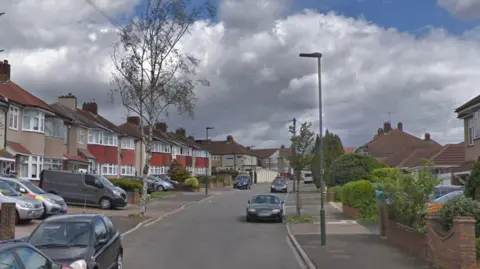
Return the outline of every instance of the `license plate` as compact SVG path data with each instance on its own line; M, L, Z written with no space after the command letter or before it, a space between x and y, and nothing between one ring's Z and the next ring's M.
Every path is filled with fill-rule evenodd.
M269 216L272 214L268 212L262 212L257 215L263 217Z

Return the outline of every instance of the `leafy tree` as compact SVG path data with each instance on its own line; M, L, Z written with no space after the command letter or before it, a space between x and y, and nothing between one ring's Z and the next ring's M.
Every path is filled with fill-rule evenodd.
M326 176L326 183L330 186L342 186L347 183L351 181L355 181L369 178L371 172L376 169L384 167L384 165L380 163L374 158L370 156L366 156L357 154L346 154L333 161L328 172Z
M465 196L471 198L475 200L480 200L480 161L476 161L478 162L475 162L472 168L470 176L468 180L465 185L465 191L464 189Z
M183 166L179 165L172 165L170 169L168 174L171 179L179 182L183 182L187 179L190 178L190 174Z
M390 180L394 180L394 181L398 178L400 174L400 170L396 168L392 168L387 167L383 168L378 168L372 171L369 177L369 180L373 183L377 183L384 182Z
M322 159L324 174L325 176L328 172L328 170L335 159L336 159L344 154L344 149L341 140L339 136L326 130L325 135L322 139L322 153L323 151ZM318 135L317 135L313 152L314 157L313 157L311 166L317 188L321 187L319 181L320 177L320 162L319 157L318 150L320 139Z
M119 31L119 40L115 45L112 57L114 66L116 70L113 75L111 97L119 96L123 105L129 113L139 115L141 126L145 126L148 132L144 135L142 127L141 130L146 153L145 165L143 169L143 175L147 175L149 170L154 127L162 116L168 117L170 108L176 109L178 113L184 113L193 118L196 99L195 88L199 85L208 86L209 82L204 78L196 78L196 70L199 65L199 60L190 53L178 48L180 41L185 34L189 33L196 21L214 16L215 9L209 2L201 3L184 0L165 1L161 0L147 0L141 12ZM145 178L140 212L141 216L145 214L147 195Z

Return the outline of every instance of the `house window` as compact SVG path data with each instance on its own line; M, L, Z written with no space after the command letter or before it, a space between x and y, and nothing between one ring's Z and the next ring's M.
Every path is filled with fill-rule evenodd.
M79 129L78 132L78 143L83 144L84 138L84 130ZM90 139L90 136L89 137Z
M24 110L23 113L22 129L28 131L40 132L44 132L45 115L42 111L34 110Z
M9 109L8 116L9 128L11 129L18 130L19 111L19 108L12 106L11 105Z
M134 147L134 139L130 138L124 138L122 139L121 140L121 148L124 149L132 149L133 151Z
M50 117L45 120L45 134L48 136L62 138L66 139L66 127L64 124L63 120Z
M467 135L468 137L468 145L473 145L474 143L474 123L473 118L469 118L467 121L468 131Z
M39 179L40 172L43 170L43 157L39 156L21 156L20 159L20 178L29 179Z
M100 167L99 171L101 171L101 175L114 176L118 175L117 174L118 165L112 164L102 164L98 166Z
M118 139L117 135L112 133L100 131L98 130L88 130L88 143L91 144L95 144L109 146L118 146Z
M44 170L62 170L63 165L62 164L62 160L58 159L49 159L45 158L44 160L43 167Z
M149 174L152 175L159 175L168 173L169 169L169 167L167 166L151 166L149 170Z
M136 173L135 168L133 166L129 165L122 165L121 168L121 175L132 176L134 176Z
M473 117L474 123L473 121L474 131L474 138L480 138L480 110L473 112Z

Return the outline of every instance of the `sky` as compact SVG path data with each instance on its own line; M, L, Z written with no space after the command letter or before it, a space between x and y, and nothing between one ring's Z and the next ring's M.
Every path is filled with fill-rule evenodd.
M288 127L294 117L301 123L311 121L313 131L318 132L319 105L316 63L314 59L298 58L300 52L322 52L323 126L340 136L345 146L359 146L369 141L386 120L390 120L394 126L401 120L405 131L421 137L427 132L441 144L463 142L463 125L453 111L457 107L479 94L480 38L480 0L216 0L217 17L210 21L197 21L192 27L192 32L181 40L181 49L191 53L201 61L197 73L210 81L210 86L196 88L197 100L194 119L173 113L163 118L171 130L182 127L197 139L205 138L205 127L215 127L208 132L211 139L225 140L228 134L241 144L260 148L290 145ZM127 113L118 100L111 101L109 97L113 69L111 57L114 43L118 37L114 25L84 0L3 0L0 9L7 14L0 17L0 49L4 49L0 56L11 64L12 80L48 103L56 102L58 96L71 92L77 97L79 105L88 101L98 102L100 114L118 124L125 122ZM122 26L143 9L143 0L90 0Z

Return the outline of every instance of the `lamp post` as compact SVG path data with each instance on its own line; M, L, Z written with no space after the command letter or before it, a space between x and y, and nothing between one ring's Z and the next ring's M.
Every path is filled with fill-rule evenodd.
M250 167L252 171L253 178L252 181L253 181L252 183L256 182L257 178L256 177L256 171L257 163L254 163L252 168L252 166L251 162L250 163ZM251 150L257 146L254 145L253 145L249 146L249 147L252 152L252 153L253 154L253 150ZM250 162L251 160L252 162L253 155L252 155L250 156Z
M211 172L210 171L211 162L210 159L212 158L208 158L208 162L206 174L208 175L206 176L209 176ZM209 130L211 130L215 128L213 127L205 127L206 131L206 143L208 143L208 138ZM208 152L206 149L206 154L208 157Z
M319 172L320 170L319 179L320 183L321 203L320 211L321 233L321 245L324 246L326 245L326 230L325 219L324 198L324 194L322 186L323 186L323 167L322 160L323 162L322 149L323 145L322 138L323 134L322 119L322 96L321 73L321 62L322 54L318 52L313 53L300 53L299 56L305 58L313 58L317 59L317 64L318 68L317 72L318 78L319 105L319 124L320 138L318 150L319 160L320 164L319 165Z

